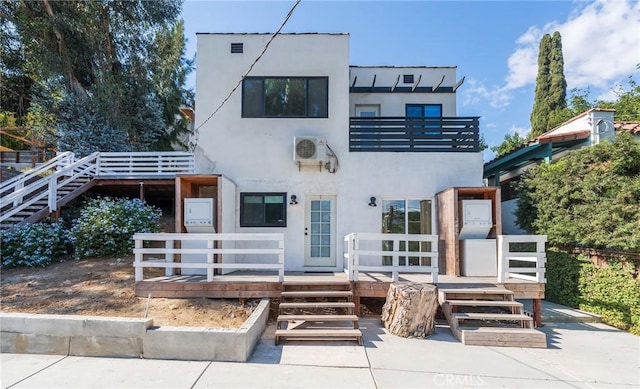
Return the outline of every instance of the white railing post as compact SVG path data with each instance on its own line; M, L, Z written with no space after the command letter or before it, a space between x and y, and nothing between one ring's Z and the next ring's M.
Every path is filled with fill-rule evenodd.
M279 251L278 258L279 267L278 268L278 278L279 282L283 282L284 280L284 236L282 235L278 240L278 247Z
M24 187L24 181L22 180L18 182L17 182L15 186L14 191L15 192L21 191ZM18 198L17 196L13 203L13 206L16 207L20 204L21 204L23 200L23 196L19 196Z
M347 272L348 280L350 281L354 281L353 268L353 247L352 238L353 240L351 233L345 237L346 247L346 252L344 256L345 264Z
M173 263L174 261L174 253L171 251L174 247L174 240L169 240L169 239L165 241L165 249L166 247L167 251L165 254L165 262L168 263ZM165 269L165 276L173 276L175 273L175 269L172 267L168 267L166 268Z
M536 252L539 254L537 258L536 267L537 268L536 275L536 282L541 283L546 283L546 249L545 244L547 240L547 235L543 235L536 243Z
M359 278L359 274L360 256L359 252L360 250L360 238L358 234L354 234L353 239L353 280L358 282Z
M143 280L143 269L142 265L143 259L143 254L140 250L143 246L143 240L134 236L135 241L134 245L135 245L134 253L135 257L134 261L134 265L135 281L137 282Z
M399 275L398 271L399 263L399 239L394 239L393 242L393 246L392 251L393 249L392 262L392 281L395 282L399 280Z
M163 173L163 156L161 153L158 157L157 164L157 171L159 174Z
M497 257L498 261L497 282L500 283L505 283L506 273L508 272L509 264L508 253L509 255L509 243L503 234L497 237Z
M214 244L214 240L208 237L207 242L207 280L208 282L212 282L214 277L214 269L212 265L214 262L214 256L213 252Z
M48 191L48 201L49 213L57 211L57 183L58 173L55 173L50 176L49 180Z
M95 171L94 175L97 176L101 175L101 161L102 157L100 152L96 157L95 167Z

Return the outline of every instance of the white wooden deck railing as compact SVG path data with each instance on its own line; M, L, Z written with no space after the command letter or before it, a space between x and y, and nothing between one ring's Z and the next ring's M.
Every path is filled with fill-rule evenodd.
M277 270L280 283L284 280L284 234L256 233L252 234L248 233L213 233L209 234L195 233L140 233L134 235L135 246L134 253L135 280L140 281L144 280L143 268L165 268L165 275L170 276L174 274L173 268L188 269L206 269L208 282L214 281L214 269L251 270ZM277 263L259 263L237 262L236 261L227 263L221 262L214 262L215 255L221 255L263 256L277 257ZM190 263L174 262L175 254L197 254L206 255L206 262ZM240 241L252 241L263 247L255 248L224 248L224 242L237 242ZM206 241L207 248L175 248L175 242L189 241ZM164 247L154 248L144 248L144 242L150 242L157 241L164 242ZM162 258L148 256L159 254Z
M358 281L359 272L391 272L393 281L397 281L400 273L431 273L433 283L437 283L438 267L438 235L400 234L364 233L352 233L344 237L345 247L345 271L350 281ZM392 251L386 251L382 249L384 241L392 242ZM409 251L409 242L418 242L418 251ZM426 252L419 249L426 242L430 242L431 251ZM391 265L383 265L383 257L391 257ZM410 265L410 259L417 258L420 265ZM404 250L400 250L401 242L406 242ZM422 265L424 258L428 259L429 265ZM361 264L365 262L375 262L377 265ZM363 258L369 258L369 261L362 261ZM375 246L377 249L368 249ZM400 264L401 257L404 263Z
M114 176L118 178L137 177L142 176L146 177L163 176L174 176L179 173L192 173L195 171L193 154L184 152L138 152L134 153L122 152L101 152L97 164L97 176L102 177L110 177Z
M500 235L497 240L498 258L498 282L503 283L509 278L517 278L542 283L546 282L545 275L546 255L545 246L547 239L547 235ZM522 244L535 244L535 252L511 251L511 244L517 244L517 246L522 246ZM512 266L512 262L524 262L534 264L530 267L516 266Z
M70 152L65 152L41 165L2 183L0 187L0 223L21 211L33 205L41 200L46 198L50 213L57 210L58 190L63 187L81 178L149 178L173 176L180 173L191 173L195 171L193 154L185 152L139 152L125 153L97 152L76 161L74 154Z

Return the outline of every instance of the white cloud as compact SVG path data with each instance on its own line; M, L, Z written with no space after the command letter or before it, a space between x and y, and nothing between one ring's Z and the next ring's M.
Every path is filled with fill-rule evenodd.
M467 87L462 92L463 106L473 105L478 103L482 100L488 100L492 108L500 109L508 106L512 98L510 94L502 88L487 88L482 81L479 81L471 78L466 81Z
M530 131L530 128L520 127L513 125L509 128L508 132L512 134L517 134L523 137L526 137Z
M576 2L576 7L565 22L552 21L542 27L532 26L516 40L516 48L507 60L508 72L503 86L487 87L481 82L472 82L463 101L464 105L473 104L486 99L493 108L506 108L513 98L512 92L517 89L535 85L539 42L544 34L559 31L562 37L565 76L568 90L576 88L590 89L596 93L595 98L612 100L616 97L612 90L630 75L637 73L636 67L640 62L640 2L625 0L598 0L591 3Z
M508 60L509 71L504 89L507 91L535 83L537 71L537 59L539 42L543 34L559 31L562 36L565 75L567 80L568 89L592 87L597 88L610 88L615 81L633 73L636 66L640 61L640 3L632 1L612 1L600 0L581 7L581 2L565 22L550 22L542 28L532 27L516 41L518 46Z

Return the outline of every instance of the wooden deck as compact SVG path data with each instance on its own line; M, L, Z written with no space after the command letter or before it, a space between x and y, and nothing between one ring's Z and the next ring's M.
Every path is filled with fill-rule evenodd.
M279 297L282 289L282 283L278 281L278 276L276 272L249 272L239 271L228 274L216 276L213 282L206 282L206 276L164 276L146 279L135 283L135 294L140 297L148 297L149 293L153 297L182 298L202 297L215 298L246 298ZM545 284L516 279L509 279L501 284L497 282L496 277L460 277L439 275L437 284L439 288L453 289L458 288L503 288L513 291L516 299L544 299ZM392 281L390 273L367 273L363 272L354 284L354 293L356 297L386 297L389 285ZM319 283L348 282L346 274L341 272L316 273L286 272L284 282ZM429 274L401 274L399 281L405 281L427 283L433 282Z

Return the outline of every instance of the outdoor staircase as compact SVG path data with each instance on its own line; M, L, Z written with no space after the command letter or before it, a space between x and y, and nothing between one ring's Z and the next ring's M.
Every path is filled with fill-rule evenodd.
M343 282L283 282L275 338L276 346L282 340L290 339L303 340L355 340L362 346L362 334L358 326L358 318L355 312L351 282L345 281Z
M45 186L38 191L31 193L29 197L24 200L35 198L36 200L12 215L5 218L0 222L0 229L4 230L16 225L37 222L50 214L48 197L42 193L50 190ZM82 176L62 185L57 187L56 194L56 202L58 207L62 207L85 192L90 188L96 184L92 177ZM6 210L3 209L3 215Z
M439 302L453 334L456 338L466 345L502 346L540 348L547 348L546 334L533 328L533 318L524 313L522 304L514 300L514 293L508 289L490 288L465 288L461 289L439 289Z

